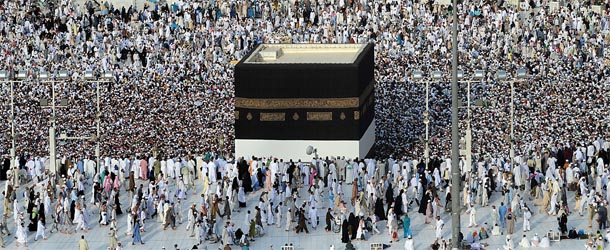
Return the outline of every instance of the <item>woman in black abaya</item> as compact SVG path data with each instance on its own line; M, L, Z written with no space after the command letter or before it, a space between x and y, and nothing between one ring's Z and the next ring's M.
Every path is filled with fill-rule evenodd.
M388 208L386 211L386 215L389 210L391 206L394 202L394 195L393 188L391 182L390 184L389 182L388 187L386 190L385 196L387 204L388 204Z
M342 243L347 243L350 241L349 232L349 223L347 219L344 219L342 223L342 237L341 239Z
M38 206L34 204L30 214L30 223L28 226L28 230L31 231L37 231L37 223L39 218L38 211Z
M119 192L118 188L115 188L116 194L114 196L114 203L116 206L116 215L122 215L123 213L120 204L119 196Z
M39 206L38 212L38 216L41 220L42 219L43 224L47 225L46 224L46 216L44 211L45 211L44 203L42 202L40 202L38 208Z
M418 212L424 215L426 214L427 204L428 206L428 201L429 201L431 197L429 196L429 192L425 192L420 201L420 206L418 210Z
M71 201L70 206L70 221L73 221L74 220L75 208L75 201Z
M351 240L357 239L356 238L358 225L358 221L352 212L351 214L350 212L349 219L349 226L351 234Z
M232 192L233 192L237 193L239 189L239 182L237 177L234 177L232 183L232 188L231 186Z
M33 186L29 188L28 189L27 193L28 197L28 203L27 210L28 214L31 214L33 209L35 205L36 196L35 195L34 188Z
M238 168L239 174L238 178L243 181L242 182L242 186L244 187L244 191L247 193L253 191L252 188L252 183L250 175L248 171L248 166L245 160L242 159L242 160L238 162Z
M387 219L385 210L384 209L383 202L381 198L377 198L376 202L375 203L375 214L379 219L380 221L385 220Z
M400 190L399 194L398 195L395 200L394 207L394 211L397 217L397 218L401 218L401 217L404 213L402 210L403 206L403 202L402 198L403 190Z

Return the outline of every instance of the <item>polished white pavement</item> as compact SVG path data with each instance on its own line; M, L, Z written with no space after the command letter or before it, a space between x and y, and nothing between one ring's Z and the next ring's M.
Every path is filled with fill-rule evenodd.
M160 249L164 246L168 249L174 249L172 245L177 244L180 249L190 249L195 243L195 238L188 237L186 230L186 217L185 212L189 204L198 203L198 196L190 193L188 201L182 203L182 212L185 216L183 224L179 225L177 230L162 230L161 225L154 219L146 221L146 232L141 235L146 244L131 246L131 237L123 235L126 229L126 214L119 216L118 223L119 240L126 249ZM297 250L316 249L329 249L330 244L335 245L336 249L345 249L340 240L340 233L326 232L322 224L314 231L309 224L309 234L284 231L285 219L285 214L283 218L282 228L267 225L265 236L251 243L250 249L271 249L271 245L278 250L280 245L291 242ZM99 227L97 221L99 217L98 210L90 208L92 216L91 230L69 235L58 233L48 234L50 239L34 241L35 232L28 232L28 242L30 249L76 249L81 235L85 235L91 249L103 250L107 249L109 241L109 227ZM413 232L416 249L426 249L434 241L434 230L432 224L423 224L423 216L414 209L409 213L412 219L411 227ZM538 213L539 207L534 207L534 215L532 219L532 231L526 233L529 239L536 233L541 235L551 229L557 229L556 217ZM370 236L367 241L359 241L353 242L357 249L369 249L369 244L379 242L389 244L390 238L385 227L385 222L381 222L377 225L383 234ZM585 240L564 240L550 244L553 249L584 249ZM568 218L568 228L588 229L586 215L582 217L573 213ZM482 241L491 245L487 249L501 249L506 236L492 236ZM15 229L11 214L9 221L10 236L4 236L8 249L27 249L23 247L16 248L13 236ZM489 219L490 206L478 209L478 224L481 225ZM513 236L516 247L522 236L522 219L518 217ZM248 209L253 210L262 191L248 195ZM243 208L240 213L234 213L232 217L234 223L238 226L243 226L245 210ZM443 236L447 238L451 237L450 230L450 215L443 213L442 217L446 224ZM468 215L462 214L462 229L464 234L472 231L468 226ZM501 193L494 193L490 204L499 205ZM399 242L393 243L391 249L402 249L405 240L401 238ZM121 202L123 211L128 203L126 193L122 191ZM217 249L219 244L210 244L206 243L198 248L201 249L205 246L209 249ZM319 210L320 222L324 223L325 209ZM351 186L344 185L345 194L351 195ZM302 189L299 204L308 197ZM573 192L569 192L569 203L574 205ZM197 192L201 192L202 183L197 180ZM232 249L242 249L234 245ZM88 191L87 200L91 199ZM22 189L20 189L18 195L21 195ZM145 182L138 181L138 185ZM327 207L327 201L323 204ZM402 237L402 229L399 233ZM444 197L444 193L439 196Z

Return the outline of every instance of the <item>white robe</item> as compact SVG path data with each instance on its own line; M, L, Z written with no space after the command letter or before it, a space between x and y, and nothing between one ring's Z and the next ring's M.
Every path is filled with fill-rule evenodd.
M373 175L374 177L375 171L375 165L374 161L369 161L367 165L367 172L369 173L367 173L370 179Z
M515 166L513 170L515 185L519 187L520 186L522 185L521 178L521 167L519 166Z
M125 171L126 173L130 173L132 170L131 165L132 161L128 158L126 158L124 159L125 163Z
M610 200L610 187L607 187L606 190L606 200ZM610 182L610 179L607 180ZM610 183L608 184L606 185L610 185Z
M37 224L37 231L35 236L35 240L36 239L40 236L44 238L47 238L44 230L46 229L41 220L39 220Z
M82 212L83 212L82 214L84 225L87 229L88 227L88 225L90 221L90 218L88 210L86 208L82 208Z
M173 159L172 160L171 158L167 160L166 165L166 172L164 172L164 173L166 177L175 178L174 166L175 163Z
M17 242L23 244L27 244L27 233L25 227L23 226L19 223L17 226L16 234L17 240Z
M111 165L110 167L111 163L111 158L109 157L105 157L104 159L104 163L103 161L104 166L109 168L110 170Z
M119 159L119 169L124 171L127 175L129 173L128 170L127 168L126 170L127 164L127 163L126 159Z
M414 249L414 244L413 239L407 239L405 242L404 249L407 250L414 250L415 248Z
M317 226L317 210L314 208L310 209L309 209L308 215L312 226L315 230Z
M244 189L243 187L240 187L238 193L238 201L242 203L245 203L246 202L246 198L245 194Z
M279 171L279 164L277 162L273 162L270 164L271 178L271 182L272 184L275 183L276 175Z
M50 208L51 210L51 201L50 196L46 195L44 195L43 204L44 202L44 211L45 215L50 215L51 213Z
M309 181L310 169L309 165L307 165L303 164L303 166L301 170L301 174L305 174L305 176L303 181L303 185L307 187L308 186L310 185Z
M215 163L212 161L211 161L207 164L209 176L211 182L216 182L217 178L216 177L216 173L217 171Z
M476 210L474 206L473 205L470 209L469 216L469 227L474 226L478 226L478 224L476 222Z
M442 236L442 229L444 225L444 221L441 219L436 221L435 230L435 234L437 239L440 239Z
M351 184L353 183L354 177L354 165L358 166L356 165L358 164L351 163L351 162L346 165L346 175L345 177L346 183Z
M408 212L408 206L409 202L408 201L407 192L405 192L407 191L403 192L401 196L403 205L403 212L406 213Z
M530 211L529 210L525 210L523 216L523 231L529 231L531 229L530 226L530 220L531 216L532 216Z
M548 237L544 236L541 240L538 246L538 247L543 248L549 248L550 246L550 241Z
M163 160L160 163L160 171L163 173L164 177L167 177L167 161Z
M201 170L203 165L203 161L204 162L202 157L200 156L196 156L198 157L195 157L197 171L199 175L199 179L202 179L204 175L201 174Z
M42 167L43 163L38 159L36 159L35 164L34 171L34 175L38 177L42 175L43 173L43 169Z
M140 179L141 173L140 165L140 161L141 160L137 159L132 162L132 171L134 171L134 178L136 179Z
M180 170L181 172L182 165L181 161L178 159L177 159L174 164L174 176L176 179L180 177L181 173Z
M329 170L330 180L328 181L335 180L339 181L337 173L337 169L335 164L333 163L332 162L329 166Z
M267 223L270 225L274 224L274 218L273 207L271 206L271 202L268 206L267 204Z
M191 171L194 175L195 171L195 164L196 164L194 160L193 161L192 159L188 161L187 165L189 174L191 174Z
M157 160L153 157L150 157L148 161L148 170L150 171L152 169L154 170L154 165ZM154 171L152 172L154 173Z
M573 167L568 167L566 170L566 179L567 183L573 183L574 181L574 174L572 168Z
M126 215L129 215L126 217L127 221L127 229L125 233L126 235L130 235L132 234L133 226L133 216L131 212L130 212Z
M531 247L531 243L530 243L529 239L528 239L524 237L521 241L519 245L522 248L527 248Z
M514 244L512 240L513 239L508 238L506 241L504 246L503 246L505 250L514 250L515 248L514 249Z

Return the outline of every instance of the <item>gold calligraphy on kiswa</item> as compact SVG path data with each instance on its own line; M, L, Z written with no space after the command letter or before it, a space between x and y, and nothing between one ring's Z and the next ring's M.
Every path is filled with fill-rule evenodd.
M282 112L276 112L272 113L260 113L260 121L285 121L286 114Z
M312 121L331 121L332 119L332 112L307 112L307 120Z
M235 97L235 107L239 108L254 109L292 109L315 108L359 108L359 98L356 97L352 98L307 98L273 99L261 99L245 98Z

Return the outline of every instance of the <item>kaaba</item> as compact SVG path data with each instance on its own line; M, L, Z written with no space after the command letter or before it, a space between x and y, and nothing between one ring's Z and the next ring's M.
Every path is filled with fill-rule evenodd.
M237 157L272 156L287 159L308 159L305 148L310 145L317 149L318 154L326 156L365 157L371 149L375 140L374 103L374 43L366 44L260 44L236 64L234 72L235 86L235 152Z

